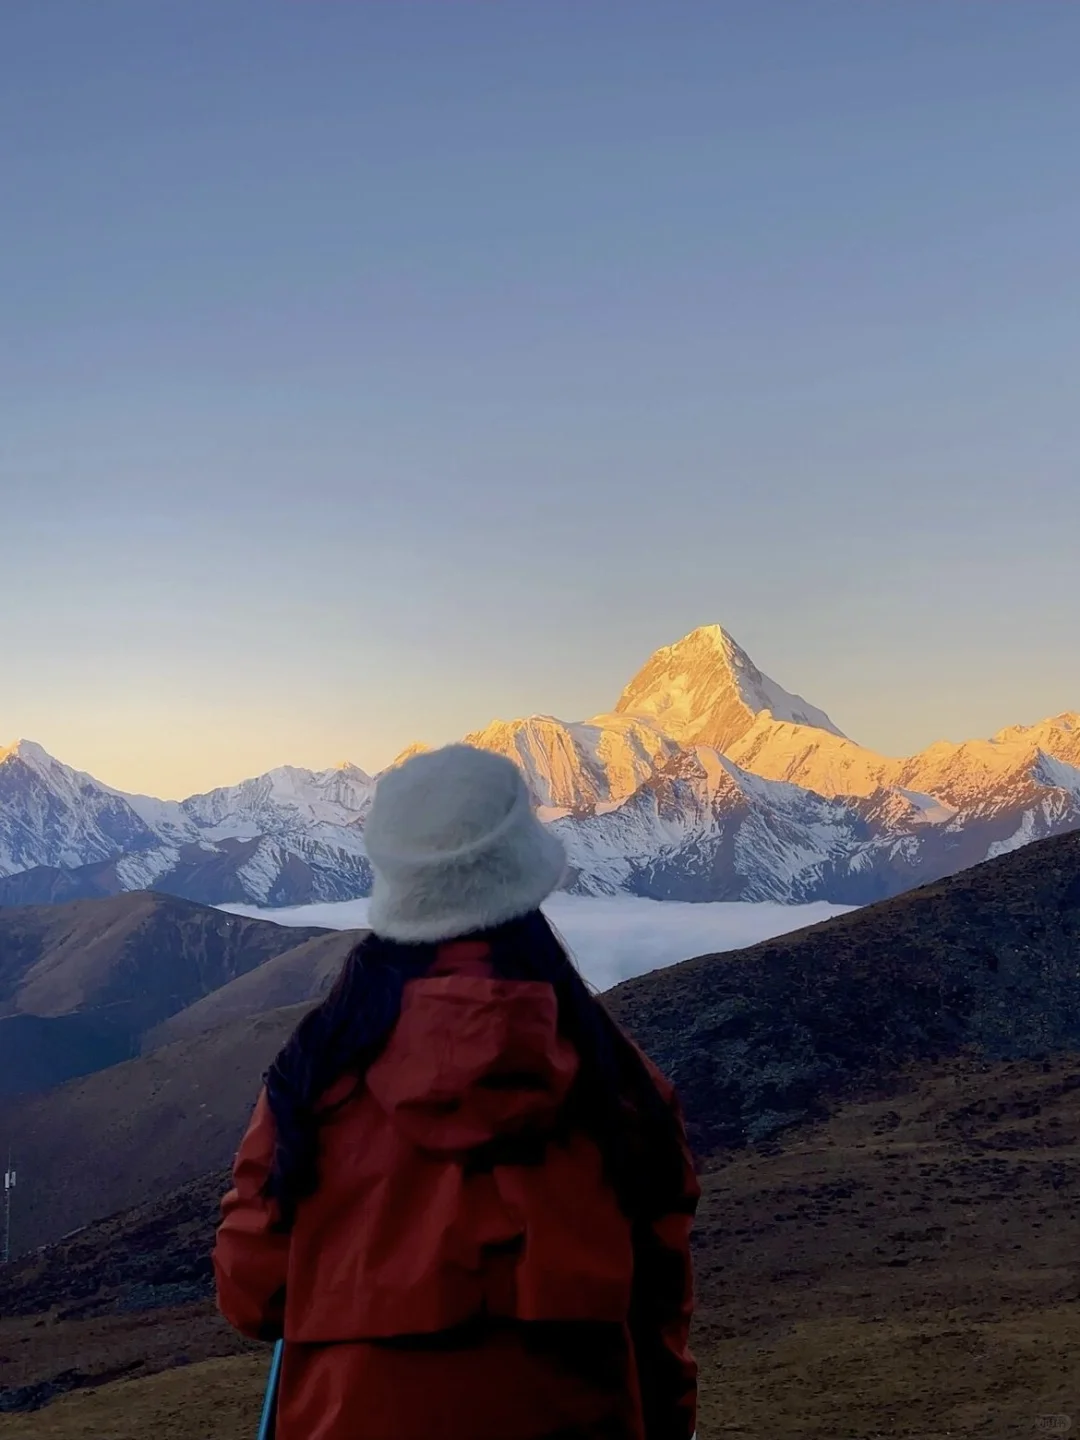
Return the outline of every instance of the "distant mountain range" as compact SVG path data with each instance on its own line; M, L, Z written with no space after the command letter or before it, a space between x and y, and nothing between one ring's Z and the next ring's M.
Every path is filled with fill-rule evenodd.
M1074 712L963 744L940 743L909 759L876 755L843 735L826 713L769 679L722 628L710 625L653 654L610 712L577 724L542 716L492 724L467 740L511 757L525 773L542 817L560 833L571 859L570 888L585 894L629 893L658 899L812 901L860 905L932 881L1032 841L1080 827L1080 715ZM362 830L376 780L352 764L321 772L287 767L177 803L125 794L61 763L30 741L0 751L0 905L43 904L149 888L210 904L237 903L277 906L360 897L371 888Z

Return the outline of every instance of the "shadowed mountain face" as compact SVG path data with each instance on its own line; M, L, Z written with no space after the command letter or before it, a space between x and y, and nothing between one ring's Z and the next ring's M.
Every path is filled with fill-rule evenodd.
M138 1054L145 1031L280 954L305 944L342 958L355 937L332 932L290 929L226 914L173 897L139 893L67 905L0 910L0 1093L35 1090Z
M1080 1049L1080 834L1042 842L923 889L733 955L724 962L708 956L625 983L608 996L613 1010L685 1094L694 1141L701 1153L767 1137L792 1124L821 1114L832 1099L878 1082L912 1061L929 1061L967 1049L1005 1060Z
M264 1071L308 1007L300 1004L238 1021L19 1101L18 1111L0 1110L0 1145L11 1139L26 1182L19 1194L17 1237L20 1248L46 1243L94 1218L144 1202L208 1170L229 1165L256 1098Z
M22 1015L0 1017L0 1096L22 1095L46 1090L79 1076L100 1071L122 1062L138 1051L138 1039L122 1026L114 1024L108 1019L76 1013L57 1017Z
M313 1003L327 992L340 971L343 960L360 932L331 932L300 944L272 958L177 1013L143 1036L143 1050L147 1051L284 1007Z
M679 1085L696 1150L703 1157L763 1140L829 1112L841 1100L886 1086L905 1068L968 1052L1006 1061L1080 1049L1080 836L1070 835L1029 847L942 883L791 936L721 957L705 957L625 983L605 996L613 1013ZM229 1162L257 1092L260 1075L306 1008L301 1005L238 1018L25 1102L5 1125L35 1186L21 1199L21 1245L41 1244L99 1215L150 1199L162 1190Z

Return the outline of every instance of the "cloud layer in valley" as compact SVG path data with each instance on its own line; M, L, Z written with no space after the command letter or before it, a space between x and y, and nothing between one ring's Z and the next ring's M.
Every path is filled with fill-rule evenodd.
M821 903L792 906L772 903L697 903L659 902L633 897L596 898L556 894L543 908L567 943L586 978L601 991L632 977L705 953L737 949L826 920L845 911L845 907ZM254 916L293 926L322 926L335 929L363 928L366 923L368 901L361 900L268 910L243 906L222 906L231 913Z

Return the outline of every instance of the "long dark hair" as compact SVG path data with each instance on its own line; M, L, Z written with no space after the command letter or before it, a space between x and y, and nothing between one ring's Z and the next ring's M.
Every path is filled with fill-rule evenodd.
M595 1140L603 1156L605 1172L628 1218L649 1219L678 1198L684 1156L678 1126L639 1056L598 997L591 992L546 918L538 911L472 938L487 941L494 973L502 979L548 982L556 992L560 1032L573 1043L580 1060L579 1074L567 1103L567 1116ZM300 1023L264 1077L277 1135L273 1165L263 1193L277 1202L282 1228L291 1228L299 1202L318 1187L319 1126L318 1101L345 1074L361 1078L382 1051L400 1015L404 984L425 974L435 962L438 945L405 945L368 935L353 948L329 994Z

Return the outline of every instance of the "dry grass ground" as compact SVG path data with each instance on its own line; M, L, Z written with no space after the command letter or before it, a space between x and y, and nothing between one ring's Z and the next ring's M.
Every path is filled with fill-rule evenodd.
M698 1235L699 1320L694 1340L702 1372L700 1440L943 1440L960 1435L999 1440L1055 1431L1053 1416L1070 1415L1074 1432L1080 1429L1080 1066L1075 1059L995 1065L956 1061L928 1072L898 1095L847 1106L826 1124L792 1137L771 1153L740 1153L707 1176ZM77 1365L90 1381L128 1365L146 1378L120 1379L64 1397L35 1413L0 1416L0 1440L248 1440L255 1432L266 1355L241 1353L206 1305L172 1311L55 1322L39 1317L0 1324L5 1384L22 1384Z
M247 1356L213 1360L65 1397L33 1415L0 1416L0 1435L6 1440L114 1440L172 1440L172 1436L190 1440L254 1440L265 1373L263 1358Z
M902 1096L849 1106L775 1155L742 1154L710 1179L703 1207L698 1265L702 1304L697 1343L703 1374L703 1434L802 1440L938 1440L959 1435L1002 1437L1035 1433L1063 1413L1080 1429L1080 1276L1076 1262L1080 1231L1080 1132L1076 1061L941 1068Z

